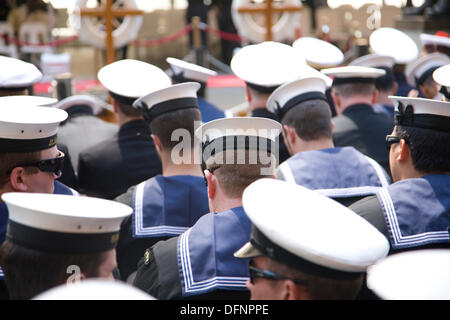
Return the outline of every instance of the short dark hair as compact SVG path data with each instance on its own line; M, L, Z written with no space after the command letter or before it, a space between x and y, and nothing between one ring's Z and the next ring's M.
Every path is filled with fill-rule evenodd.
M437 171L442 172L446 172L450 171L450 133L442 131L427 129L412 127L401 126L397 125L395 128L396 135L400 138L406 141L411 151L411 155L414 168L418 171L427 173Z
M30 163L39 161L41 156L41 151L37 151L33 152L26 152L22 153L10 152L0 152L0 188L4 186L7 182L9 178L10 174L10 170L14 169L18 164L23 163ZM35 167L24 167L26 172L29 174L39 173L39 169Z
M142 114L141 110L129 105L123 103L116 100L117 105L119 109L125 116L130 117L135 117L142 116Z
M282 119L282 124L295 128L296 133L302 140L309 141L321 138L332 138L332 132L331 111L327 102L320 99L314 99L306 101L300 103L286 112Z
M194 146L195 139L194 133L195 129L195 121L201 121L201 115L199 109L195 108L191 108L187 109L183 109L163 114L157 117L151 121L150 126L152 133L156 135L160 139L162 144L165 149L170 150L180 142L178 141L171 141L171 137L173 132L178 129L184 129L188 131L190 135L191 139L191 146Z
M263 169L266 168L270 174L273 174L276 161L276 157L266 151L246 150L228 150L223 152L219 152L211 157L206 162L206 167L211 168L217 165L219 168L214 171L214 175L215 175L226 196L232 198L240 198L246 187L247 187L256 180L269 176L263 173ZM229 157L228 153L232 153L232 159L235 159L234 163L228 164L226 162L227 157ZM268 164L264 164L260 161L263 157L271 160Z
M0 265L4 271L6 284L10 299L28 300L45 291L51 288L65 283L70 275L67 268L72 265L78 266L83 274L89 278L94 277L98 277L99 267L106 259L106 252L83 254L69 254L49 253L31 249L18 245L6 239L0 248Z
M363 275L348 279L335 279L309 274L280 263L272 259L267 257L269 261L268 267L272 271L287 278L299 281L306 284L306 289L312 300L348 300L355 299L362 287L364 279Z
M377 67L378 69L382 69L386 71L385 75L384 75L380 77L375 80L375 87L380 91L387 91L392 90L395 82L395 78L392 69L387 67Z
M375 84L373 83L349 83L345 84L333 85L332 90L337 94L345 98L349 98L355 95L362 95L367 96L372 94L376 89Z

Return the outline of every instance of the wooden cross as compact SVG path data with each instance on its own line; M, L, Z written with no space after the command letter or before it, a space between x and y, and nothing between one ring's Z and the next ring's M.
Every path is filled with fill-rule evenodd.
M272 41L272 14L279 12L292 12L301 11L302 7L298 5L274 5L274 0L265 0L265 4L263 3L259 4L255 4L250 6L238 7L237 12L241 14L246 13L265 13L265 20L266 30L265 41Z
M98 8L86 8L80 10L80 16L101 17L105 17L106 36L105 40L106 56L106 63L109 64L115 61L115 52L113 34L113 22L114 18L120 17L124 17L128 15L142 15L144 12L140 10L130 9L113 9L113 0L106 0L106 4L102 7Z

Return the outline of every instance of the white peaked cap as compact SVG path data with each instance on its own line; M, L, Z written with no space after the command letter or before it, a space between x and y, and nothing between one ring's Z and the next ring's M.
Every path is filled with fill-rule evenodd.
M369 67L355 66L344 66L340 67L322 69L321 72L328 76L331 76L335 78L351 79L352 78L362 78L375 79L384 75L385 75L386 71L382 69L373 68Z
M48 290L36 296L31 300L156 300L154 297L139 289L123 282L99 278L91 278L71 284L63 284Z
M397 96L388 96L392 102L394 106L394 111L399 111L399 102L401 102L405 107L409 105L413 106L413 114L425 114L441 116L450 117L450 102L447 102L430 99L420 98L412 98Z
M421 77L426 76L429 71L445 65L450 64L450 59L447 55L437 52L435 53L428 54L415 61L415 62L407 66L405 71L406 79L409 85L416 88L416 79L420 79ZM431 74L428 75L431 76Z
M294 260L299 258L315 265L336 271L358 273L364 273L368 267L387 255L389 248L389 244L387 240L379 231L363 218L337 202L316 192L298 185L279 180L265 178L252 183L243 192L243 207L248 217L259 232L270 241L272 250L276 251L280 248L288 253ZM234 255L241 258L250 258L263 254L249 242ZM252 229L252 239L260 245L258 238L254 237L256 229Z
M303 37L294 41L292 45L305 59L307 63L314 67L320 68L324 68L333 67L341 64L344 60L344 54L339 48L332 44L326 41L319 39L311 37Z
M229 136L239 135L254 136L260 137L276 141L277 136L281 133L282 128L280 123L272 119L257 117L234 117L230 118L226 118L214 120L204 124L195 131L195 136L203 142Z
M151 64L142 61L130 59L124 59L112 63L101 68L98 73L98 79L107 90L122 97L137 99L149 93L166 87L171 84L171 79L163 70Z
M175 74L175 75L182 74L185 79L189 79L206 83L211 76L217 76L217 72L203 67L201 66L178 59L171 57L169 57L165 60L169 63Z
M14 95L12 96L6 96L0 97L0 107L7 106L16 106L20 107L25 106L51 106L57 103L57 99L53 98L45 97L41 96L19 95Z
M122 220L131 214L132 210L129 206L116 202L99 198L85 197L76 197L65 195L30 193L14 193L4 193L1 198L7 205L9 212L9 229L8 234L12 242L16 240L23 246L46 251L66 252L70 253L106 251L114 248L117 243Z
M385 27L376 30L372 32L369 38L370 47L375 54L391 56L395 59L397 64L406 64L415 60L419 55L419 49L413 39L404 32L393 28Z
M278 106L282 109L287 108L286 104L294 98L303 100L296 103L312 99L318 99L318 96L310 97L307 99L300 99L306 94L310 94L313 92L318 93L321 99L326 99L325 93L327 88L326 82L322 78L316 77L312 77L308 78L304 78L288 82L284 84L275 90L270 96L267 101L266 108L273 113L277 114L278 110Z
M68 115L65 111L48 107L42 107L34 105L9 105L1 106L0 102L0 137L3 141L0 148L4 152L15 152L36 151L46 149L55 145L56 141L55 137L58 130L59 123L67 119Z
M42 77L41 71L36 67L32 64L15 58L0 56L0 88L8 89L21 88L28 87L39 81Z
M91 95L88 95L85 94L81 95L76 95L70 96L61 100L57 103L56 102L55 107L64 110L66 110L74 106L83 105L89 107L92 111L94 115L96 115L100 113L102 109L99 99Z
M349 63L348 65L351 66L355 66L370 67L374 68L381 67L386 67L392 69L395 63L395 59L391 56L382 55L376 54L369 54L357 58Z
M317 77L321 78L325 81L327 88L330 88L332 86L333 80L333 79L323 73L312 67L306 64L300 73L299 79L315 77Z
M447 64L447 65L440 67L433 72L433 79L439 84L443 86L450 87L450 64Z
M420 39L423 46L430 45L432 45L450 47L450 39L449 37L436 35L422 33L421 35L420 33Z
M231 61L230 66L235 75L246 82L263 87L271 87L278 86L286 82L297 78L305 64L305 61L292 46L286 45L278 42L269 41L244 47L237 52L233 57Z
M450 249L423 249L404 252L389 256L368 268L367 285L370 289L381 298L387 300L450 300Z

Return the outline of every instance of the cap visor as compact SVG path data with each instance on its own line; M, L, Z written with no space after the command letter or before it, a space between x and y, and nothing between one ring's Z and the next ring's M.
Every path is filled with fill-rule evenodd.
M263 254L249 242L247 242L243 247L234 253L234 256L238 258L251 258L255 257L260 256Z

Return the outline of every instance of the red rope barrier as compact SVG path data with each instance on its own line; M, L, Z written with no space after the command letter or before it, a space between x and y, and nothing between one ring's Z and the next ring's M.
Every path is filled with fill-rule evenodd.
M6 43L11 42L18 46L34 46L38 47L43 46L50 46L54 47L63 45L67 43L72 42L78 39L77 35L73 36L62 39L55 40L47 42L35 43L31 43L24 41L20 41L19 39L15 38L10 38L6 35L5 40Z
M156 39L146 40L142 41L138 40L134 40L130 43L136 46L148 47L153 46L164 44L177 39L183 36L188 33L192 30L192 26L191 25L187 25L186 27L179 31L171 35L164 37Z
M220 30L214 29L208 26L207 24L203 23L200 26L201 29L205 30L205 31L218 36L224 40L239 42L242 42L244 39L238 35L237 34L225 32Z

